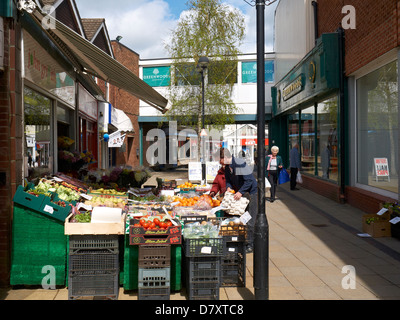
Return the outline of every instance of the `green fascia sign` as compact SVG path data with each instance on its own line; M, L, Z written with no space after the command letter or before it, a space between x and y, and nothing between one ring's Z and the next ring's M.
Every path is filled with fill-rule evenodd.
M143 81L145 82L152 87L162 87L169 86L170 82L170 67L168 66L161 66L157 67L143 67Z
M272 111L274 116L290 111L293 108L298 108L304 105L308 105L312 101L317 99L339 89L339 79L340 75L339 64L339 37L337 33L326 33L319 38L316 45L292 70L271 89L272 103Z
M255 61L245 61L247 62L242 62L242 83L257 83L257 62ZM274 80L274 61L272 60L266 60L265 63L265 82L273 82Z
M14 10L13 0L1 0L0 3L0 16L3 17L9 18L13 17L13 8Z

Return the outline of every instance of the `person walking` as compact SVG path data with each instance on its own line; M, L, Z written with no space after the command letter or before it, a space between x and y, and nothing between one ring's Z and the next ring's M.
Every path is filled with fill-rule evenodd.
M225 167L226 192L230 192L232 189L235 193L233 199L238 200L243 196L249 197L248 211L251 217L247 224L247 239L246 252L249 253L253 251L254 233L255 222L257 213L257 181L253 175L252 168L246 164L245 159L236 158L232 156L228 149L222 148L220 151L220 157L222 160Z
M297 143L296 143L290 151L289 157L290 163L290 190L300 190L296 187L297 181L296 182L297 174L301 169L301 164L300 157L298 149L299 147Z
M271 154L267 155L265 162L266 172L266 177L267 177L269 181L271 186L270 189L270 198L268 199L271 203L275 201L276 189L278 181L279 172L283 167L283 162L281 156L278 155L279 149L277 146L273 146L272 148L271 146Z

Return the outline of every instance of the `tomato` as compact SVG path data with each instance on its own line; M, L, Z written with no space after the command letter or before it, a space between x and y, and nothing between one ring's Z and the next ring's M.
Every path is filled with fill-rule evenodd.
M159 228L166 228L167 226L165 222L160 222L159 226L161 227Z
M156 218L152 221L157 225L161 224L160 223L160 220L157 218Z
M142 225L145 229L149 228L150 224L147 222L146 222Z
M149 228L154 229L156 226L157 225L153 222L151 222L149 226Z
M166 226L168 227L172 226L172 222L170 220L166 222Z
M139 221L142 226L146 223L146 220L142 218L143 219L139 219L141 220Z
M141 227L143 225L139 224L134 224L134 227Z

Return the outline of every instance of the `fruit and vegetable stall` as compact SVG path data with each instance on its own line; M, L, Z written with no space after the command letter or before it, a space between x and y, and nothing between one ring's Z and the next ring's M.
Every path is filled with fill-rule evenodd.
M245 214L248 201L244 196L238 201L234 200L233 194L228 193L223 197L208 196L209 186L158 179L158 186L148 188L134 187L124 188L94 185L63 174L58 174L40 178L37 182L18 187L13 199L14 203L12 234L12 256L10 285L21 285L61 286L68 287L68 296L70 300L97 296L109 299L118 299L119 290L136 291L139 300L169 300L171 292L184 290L189 300L203 299L219 300L219 288L226 286L245 286L246 254L245 248L246 232Z

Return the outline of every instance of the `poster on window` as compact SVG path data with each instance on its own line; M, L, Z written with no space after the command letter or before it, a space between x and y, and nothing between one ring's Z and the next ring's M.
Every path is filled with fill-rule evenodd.
M188 167L189 182L190 181L201 181L202 179L202 166L201 162L189 162Z
M388 162L387 158L374 158L374 164L376 177L389 177L389 171Z
M206 177L207 181L214 181L215 178L221 166L219 162L206 162Z

